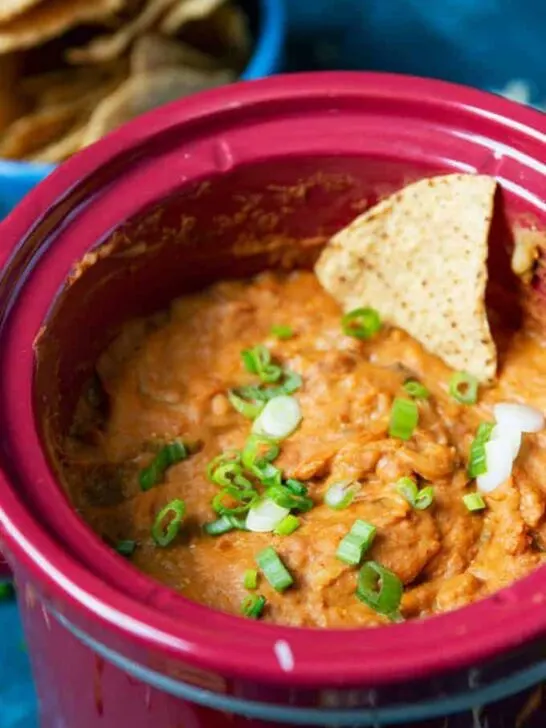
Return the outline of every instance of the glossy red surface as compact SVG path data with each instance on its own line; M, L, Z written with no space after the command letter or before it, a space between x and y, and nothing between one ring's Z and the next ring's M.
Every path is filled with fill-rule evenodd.
M35 417L54 412L53 427L66 425L83 374L79 365L93 357L104 343L104 324L159 307L178 292L226 273L247 273L259 269L264 257L249 253L235 266L230 249L246 231L264 239L273 231L287 242L329 234L382 194L416 177L448 170L477 171L497 176L502 186L502 212L510 223L526 214L545 228L544 176L546 160L544 116L499 98L435 81L374 74L332 73L273 78L229 87L187 99L140 119L69 161L30 194L0 227L0 262L6 265L0 283L0 404L3 416L0 485L0 539L16 572L22 573L48 605L94 638L132 660L193 683L220 679L225 693L282 704L323 705L325 689L337 689L343 706L347 689L388 686L450 674L511 651L546 634L546 573L542 570L491 599L437 618L369 631L318 632L241 621L190 602L144 577L106 548L73 513L59 490L42 448ZM139 256L103 259L73 286L51 320L52 335L42 343L45 357L38 369L36 401L32 383L36 365L33 344L76 261L114 232L150 243L172 230L171 245ZM289 641L295 660L293 671L283 672L273 649L278 639ZM213 220L230 218L257 195L260 200L232 226L218 225ZM268 228L270 215L285 207L279 227ZM183 232L182 216L194 217L190 232ZM161 204L160 226L154 211Z

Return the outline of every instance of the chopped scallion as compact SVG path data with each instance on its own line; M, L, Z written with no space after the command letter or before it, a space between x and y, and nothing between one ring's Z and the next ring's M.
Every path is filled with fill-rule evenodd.
M306 495L296 493L285 484L272 486L266 489L266 496L278 505L289 509L304 512L308 511L312 508L314 504L311 498Z
M239 390L235 389L232 389L227 392L228 399L234 409L248 419L255 419L260 413L265 405L264 402L251 399L246 399L239 394Z
M246 513L259 498L257 491L253 487L242 489L233 486L229 486L224 488L213 497L212 504L213 510L221 516L237 516L235 515Z
M345 481L336 482L330 485L324 497L324 502L331 508L338 510L342 510L348 507L352 502L359 488L359 484L352 481Z
M168 545L175 539L179 532L185 515L186 509L185 502L179 499L175 499L166 505L157 515L152 528L152 536L157 545L164 547Z
M359 308L345 314L342 318L341 323L344 334L361 339L369 339L381 329L381 321L378 313L375 309L369 308Z
M355 565L359 564L365 552L369 549L372 544L376 534L376 528L371 524L359 519L357 519L349 532L343 538L339 544L336 554L337 558L350 565Z
M259 416L254 422L253 427L253 432L277 440L283 440L292 434L298 427L302 419L301 409L298 400L292 396L288 395L281 395L268 401Z
M282 536L287 536L293 533L300 525L300 520L295 515L289 514L282 520L274 530L274 534Z
M419 382L415 380L408 380L403 384L404 389L412 398L417 399L427 399L430 395L429 390L423 385Z
M271 328L271 334L277 338L281 340L285 340L289 339L294 335L294 331L292 327L288 325L273 325Z
M469 459L467 470L469 478L476 478L480 475L485 474L487 469L485 445L490 439L494 424L487 422L482 422L479 425L474 438L470 446Z
M466 372L456 372L451 377L449 385L449 393L455 400L462 404L476 404L478 397L478 389L479 383L477 378Z
M419 415L418 407L415 402L402 398L395 398L391 410L389 426L389 436L406 440L410 439L418 423Z
M146 491L161 482L167 469L171 466L187 458L189 454L188 449L183 442L177 440L161 448L149 466L140 471L139 478L139 483L142 491Z
M293 579L291 575L284 565L277 553L272 547L267 547L258 554L256 558L258 564L264 575L267 580L276 591L280 592L284 591L293 584Z
M252 594L245 597L241 605L241 611L244 616L254 619L258 619L262 614L267 600L261 595Z
M430 506L434 499L434 490L430 485L419 490L419 489L415 481L411 478L407 477L403 477L397 482L396 486L397 490L415 510L424 510Z
M115 549L120 555L128 557L132 555L136 548L136 541L132 540L121 540L116 543Z
M395 621L399 620L399 608L403 593L403 584L396 574L374 561L367 561L359 571L356 594L361 601L378 613L386 616Z
M259 345L250 349L244 350L240 353L246 370L251 373L257 374L263 382L268 383L277 382L281 377L283 373L282 368L278 365L271 363L271 353L264 345Z
M253 569L249 569L245 571L244 578L244 588L248 590L256 590L258 583L258 574L257 570Z
M203 528L208 535L215 536L222 535L233 530L247 530L244 521L236 516L230 515L223 515L215 521L205 524Z
M484 500L480 493L470 493L463 496L463 501L468 510L472 512L481 510L485 509L486 505Z
M13 599L15 595L15 589L12 583L8 581L4 582L0 582L0 601L5 601Z

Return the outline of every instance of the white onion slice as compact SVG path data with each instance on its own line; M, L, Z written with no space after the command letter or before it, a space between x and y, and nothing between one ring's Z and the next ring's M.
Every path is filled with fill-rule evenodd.
M508 448L509 448L512 455L512 459L515 460L519 452L522 439L522 432L517 428L508 424L506 423L496 425L491 432L490 441L501 441Z
M258 532L272 532L279 524L289 513L290 509L278 505L269 498L264 498L256 505L249 510L246 520L246 527L249 531Z
M261 434L274 439L284 439L294 432L300 424L302 417L300 406L298 402L294 397L287 395L281 395L270 400L254 422L252 430L256 434Z
M509 426L518 429L522 432L527 433L534 433L544 428L544 415L538 410L529 406L517 403L501 403L494 405L493 410L495 418L498 424Z
M481 492L488 493L494 490L508 479L511 473L513 464L512 451L505 441L500 440L490 440L485 445L485 452L487 472L477 477L477 487Z

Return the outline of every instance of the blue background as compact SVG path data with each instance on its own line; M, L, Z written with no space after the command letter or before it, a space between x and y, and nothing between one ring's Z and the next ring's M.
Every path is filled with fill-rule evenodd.
M546 55L543 48L546 23L543 0L378 0L287 0L289 19L287 64L289 69L357 68L396 71L442 78L504 93L518 100L546 108ZM0 728L36 728L35 704L26 652L14 602L0 603Z

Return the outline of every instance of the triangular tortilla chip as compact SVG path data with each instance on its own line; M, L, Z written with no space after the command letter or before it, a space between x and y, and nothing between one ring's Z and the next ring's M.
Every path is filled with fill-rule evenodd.
M161 24L161 31L168 35L173 35L179 32L182 27L189 22L196 20L200 20L210 15L226 2L226 0L185 0L185 2L180 2L175 5L170 12L166 15Z
M13 50L29 48L47 41L80 24L97 22L109 17L123 6L124 0L48 0L32 8L0 26L0 54Z
M361 307L374 307L384 320L406 331L454 369L469 372L482 381L489 381L496 372L496 349L491 335L485 306L488 242L496 182L489 176L455 174L421 180L401 190L358 217L348 226L333 237L321 255L315 269L321 284L348 311Z
M25 112L25 106L18 92L18 81L20 66L20 59L14 54L9 54L5 56L0 56L0 138L3 133L15 119Z
M188 67L208 71L219 70L220 64L218 60L193 48L185 43L156 34L146 34L140 38L136 39L131 52L131 75L136 75L167 67Z
M135 38L153 28L158 24L165 12L180 0L149 0L138 15L132 20L126 23L116 32L108 35L100 36L91 41L87 46L69 49L66 53L66 57L69 62L75 64L100 63L118 58L127 50Z
M207 88L212 88L230 82L234 77L229 71L222 71L208 74L190 69L180 69L164 68L156 71L129 78L111 95L103 100L96 108L90 120L84 142L85 145L93 143L109 132L135 117L169 102Z
M3 23L17 16L22 14L28 10L33 6L38 4L39 2L43 2L43 0L1 0L0 5L0 23Z
M62 162L82 148L87 127L86 123L75 127L64 136L58 140L54 141L33 154L27 157L28 161L36 163L51 163L53 164Z

